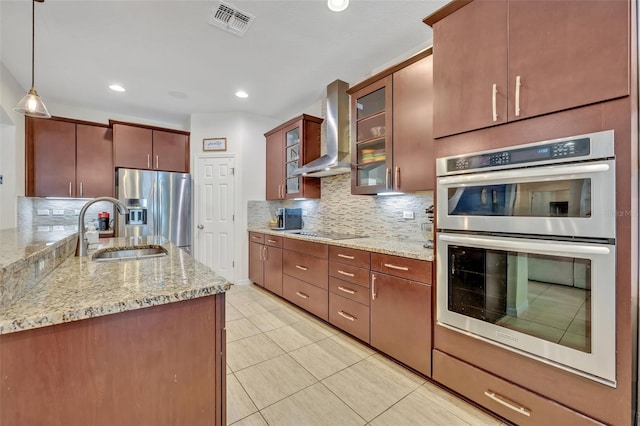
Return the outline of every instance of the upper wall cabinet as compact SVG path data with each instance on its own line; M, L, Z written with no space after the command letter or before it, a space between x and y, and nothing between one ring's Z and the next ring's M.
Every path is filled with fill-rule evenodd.
M630 5L628 1L587 1L511 0L477 1L454 1L424 20L434 30L434 136L441 137L625 96L630 93L630 65L629 61Z
M114 173L112 153L112 131L108 126L57 118L43 119L27 117L25 122L26 126L26 195L38 197L65 197L92 198L100 196L114 196Z
M320 180L316 178L303 177L294 173L296 169L313 160L320 157L320 143L322 118L315 117L303 114L265 133L266 143L266 200L277 200L295 198L320 198Z
M114 162L116 167L182 172L189 173L189 132L175 131L112 121L113 130L114 150Z
M411 192L434 189L434 177L432 123L432 58L430 49L349 89L351 97L352 170L352 194L374 194L391 191L402 192Z

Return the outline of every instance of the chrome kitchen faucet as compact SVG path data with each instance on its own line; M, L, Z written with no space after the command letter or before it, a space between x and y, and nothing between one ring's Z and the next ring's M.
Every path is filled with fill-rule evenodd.
M79 214L78 231L78 241L75 256L87 256L88 243L85 239L85 228L84 221L86 212L89 206L97 202L104 201L112 202L117 207L120 214L128 214L128 209L125 204L114 198L105 196L95 198L87 202L82 208Z

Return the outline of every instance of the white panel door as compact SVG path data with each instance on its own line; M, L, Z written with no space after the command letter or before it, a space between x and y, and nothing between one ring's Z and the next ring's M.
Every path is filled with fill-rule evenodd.
M234 157L196 157L196 172L195 229L195 258L210 267L218 274L235 283L233 255L234 251Z

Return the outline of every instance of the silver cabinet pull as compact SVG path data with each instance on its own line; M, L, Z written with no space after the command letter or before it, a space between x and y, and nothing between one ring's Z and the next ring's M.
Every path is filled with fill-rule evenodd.
M294 266L298 269L305 271L309 270L307 269L309 268L299 265Z
M375 286L376 276L377 275L373 274L371 276L371 296L372 300L375 300L377 295L375 291Z
M350 277L354 277L355 275L355 274L347 272L340 270L337 271L337 272L342 275Z
M295 294L300 297L304 299L307 299L309 296L301 292L296 292Z
M498 403L510 409L528 417L532 416L531 415L531 411L520 405L506 398L501 396L490 390L484 392L484 395L488 397Z
M84 197L83 196L83 182L80 182L80 198Z
M515 116L518 117L520 116L520 95L521 81L521 77L517 75L516 80L515 103Z
M252 239L256 239L257 240L261 238L257 236L256 236L252 236Z
M341 286L339 286L338 289L346 293L353 295L355 295L356 292L353 290L345 288Z
M388 168L386 169L385 178L385 187L386 189L390 189L391 172L390 168Z
M355 321L356 318L351 315L348 314L342 311L339 311L338 314L344 318L345 318L351 321Z
M494 83L492 87L492 118L493 122L497 122L497 103L496 105L497 99L497 84Z
M154 168L159 169L159 155L156 155L156 167Z
M337 256L343 258L353 260L355 259L355 256L343 255L345 254L338 253Z
M397 270L408 271L409 269L408 267L398 266L391 264L389 264L385 263L384 266L389 268Z
M396 166L395 168L395 172L394 183L395 188L400 189L400 167Z
M201 224L196 227L201 230L204 229L204 226ZM252 237L255 238L257 237Z
M265 261L268 260L268 247L266 246L264 246L264 259Z
M73 196L72 195L72 183L70 180L69 185L69 191L68 189L69 197Z
M276 243L277 241L276 240L268 239L267 242L272 243Z
M150 154L147 154L147 168L151 168L150 158Z

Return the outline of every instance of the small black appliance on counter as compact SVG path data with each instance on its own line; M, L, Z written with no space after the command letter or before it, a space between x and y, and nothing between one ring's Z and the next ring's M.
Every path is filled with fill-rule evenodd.
M303 222L302 221L302 208L277 208L276 215L277 225L273 230L287 230L302 229Z

